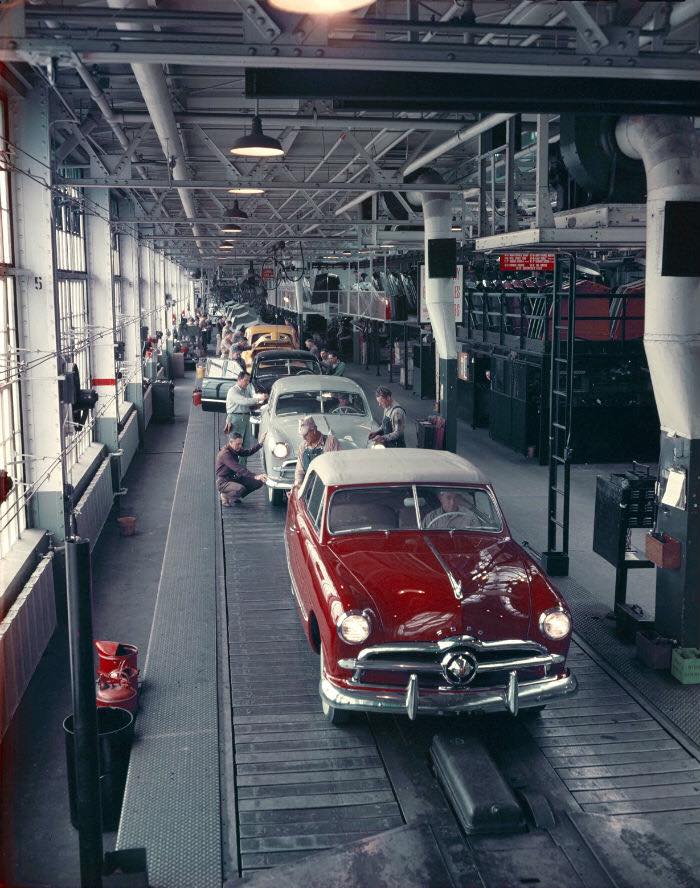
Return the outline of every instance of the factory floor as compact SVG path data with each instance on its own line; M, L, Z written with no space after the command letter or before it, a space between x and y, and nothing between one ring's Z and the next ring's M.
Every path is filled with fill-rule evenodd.
M337 733L319 722L313 675L294 639L295 615L282 582L284 567L274 546L282 520L260 495L234 514L216 515L222 537L215 542L225 563L225 586L210 595L223 601L224 651L228 645L234 732L220 746L221 816L216 809L216 833L221 821L223 875L232 885L240 871L266 885L264 868L278 863L301 866L344 817L341 807L361 804L337 786L348 766L383 774L386 798L365 802L379 809L373 829L416 829L415 811L434 812L441 854L457 849L447 863L456 885L468 886L471 861L443 797L426 765L431 732L442 729L437 720L422 722L412 734L398 721L373 717L367 728L360 725ZM558 829L531 834L527 856L513 845L513 860L523 861L545 842L549 853L561 841L573 855L586 834L586 859L627 860L599 831L602 813L610 816L611 843L617 829L629 828L637 838L650 828L659 834L673 820L678 835L697 821L697 801L681 805L672 797L699 790L693 774L700 766L700 686L681 687L667 674L647 669L634 658L634 647L617 640L611 619L614 570L591 551L595 477L625 466L576 466L572 471L571 576L556 581L572 606L577 636L571 663L582 679L580 700L566 701L530 730L512 728L498 753L498 765L513 780L537 776L562 803ZM188 482L196 476L195 454L207 460L221 441L221 418L189 410L191 378L176 383L176 423L151 428L124 481L130 491L121 508L138 517L138 536L120 539L112 516L93 555L95 636L137 643L144 663L159 583L167 573L186 577L191 556L180 538L182 526L194 528L197 512L180 514L188 501ZM44 657L3 744L0 886L78 886L78 840L68 818L62 720L71 709L66 644L59 630ZM490 440L487 432L459 423L458 450L491 477L515 538L545 548L547 469ZM238 648L250 633L264 649L260 626L241 622L269 595L266 583L279 595L274 617L288 625L298 699L268 700L269 688L256 691L257 671L240 667ZM429 415L433 405L392 384L396 399L409 414L409 447L416 442L414 420ZM246 530L246 558L267 564L243 600L237 571L246 571L238 535L241 523ZM628 600L653 609L653 574L640 570L630 578ZM492 875L511 852L471 842L480 869ZM347 375L362 384L374 406L373 389L389 379L349 364ZM627 884L610 866L600 881L554 880L557 886ZM170 774L191 770L205 738L169 767ZM308 818L285 808L292 792L307 796ZM669 882L651 872L634 883L662 888L694 882ZM171 832L151 851L155 875L159 858L170 856ZM139 725L142 764L149 753L148 711ZM137 781L130 775L130 805L145 815ZM152 715L162 705L155 680L146 702ZM321 748L340 765L310 765ZM158 878L156 888L196 884L180 873L177 883ZM318 787L289 787L298 770ZM314 885L313 876L299 872L287 885ZM312 813L324 814L329 829L312 828ZM218 698L219 732L231 714ZM278 725L271 709L282 706L290 715ZM157 806L145 813L155 819L170 813ZM203 563L218 578L212 554ZM187 626L189 614L178 612L175 622ZM323 809L325 792L339 807ZM186 437L192 459L181 460ZM225 767L233 751L238 772ZM115 835L105 835L105 848L114 847ZM305 739L294 740L302 720ZM191 807L186 815L196 821L198 812ZM583 857L573 869L585 871Z

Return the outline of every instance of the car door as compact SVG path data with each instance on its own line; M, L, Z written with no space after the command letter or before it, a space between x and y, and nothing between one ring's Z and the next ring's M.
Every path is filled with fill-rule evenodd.
M315 472L311 472L298 499L298 505L295 521L296 526L295 533L296 538L293 558L294 558L294 573L299 601L304 616L307 620L309 611L314 608L317 597L317 586L320 581L316 564L318 559L316 539L316 525L320 520L320 514L323 504L324 484Z

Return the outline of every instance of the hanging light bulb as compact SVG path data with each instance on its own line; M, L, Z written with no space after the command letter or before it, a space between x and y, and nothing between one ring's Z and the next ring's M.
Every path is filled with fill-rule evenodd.
M252 157L268 157L281 156L285 153L280 142L276 138L264 135L262 128L262 122L260 116L256 113L252 120L251 132L247 135L240 137L231 148L230 153L241 156Z
M372 0L269 0L270 5L283 11L293 13L300 13L308 15L326 15L330 16L355 10L371 5Z

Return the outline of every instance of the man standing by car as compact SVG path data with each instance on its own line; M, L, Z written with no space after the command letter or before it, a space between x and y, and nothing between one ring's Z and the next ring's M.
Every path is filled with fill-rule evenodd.
M303 440L298 449L294 484L296 488L300 486L313 459L325 452L332 452L340 450L340 445L336 437L332 434L324 435L319 431L315 421L312 416L306 416L299 422L299 432Z
M336 352L330 352L328 356L328 364L327 375L336 376L344 376L346 367L345 362L341 361Z
M226 401L226 409L227 419L224 428L225 432L232 431L241 435L244 450L248 449L251 440L250 419L251 408L263 403L267 400L267 394L256 394L250 382L250 374L244 371L239 374L236 382L228 390ZM241 464L245 467L247 460L247 455L240 460Z
M243 460L257 452L263 446L264 434L259 442L249 449L243 449L243 436L239 433L234 431L229 438L228 442L219 452L216 459L216 481L222 506L227 507L240 504L242 499L252 492L262 487L267 475L262 474L254 475L243 464Z
M378 405L383 409L384 413L380 429L376 432L371 432L368 437L375 444L381 444L387 447L406 447L405 438L405 430L406 414L404 409L398 404L393 401L391 389L380 385L375 392Z
M307 349L314 357L319 358L320 355L318 346L316 344L313 339L310 338L305 340L305 344Z

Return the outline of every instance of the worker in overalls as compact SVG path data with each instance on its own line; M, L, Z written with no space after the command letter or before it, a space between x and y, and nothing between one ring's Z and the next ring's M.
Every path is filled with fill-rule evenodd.
M373 444L389 447L406 447L405 438L405 432L406 414L404 409L398 404L393 401L391 389L380 385L375 392L377 403L384 410L383 418L379 431L371 432L368 437Z
M299 430L302 440L298 450L295 472L295 488L300 486L312 461L322 453L340 450L340 446L336 437L331 433L325 435L320 432L313 417L307 415L299 422Z

